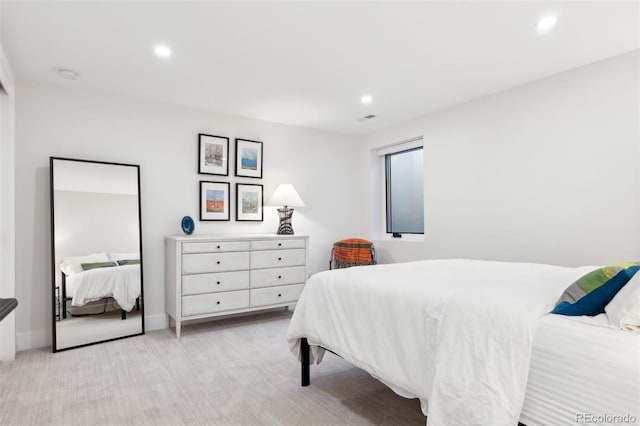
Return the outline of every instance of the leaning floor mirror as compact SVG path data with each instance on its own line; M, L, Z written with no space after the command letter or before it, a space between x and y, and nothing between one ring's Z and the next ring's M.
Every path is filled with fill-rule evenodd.
M142 247L139 166L135 165L50 157L50 171L52 248L53 352L143 334L144 330L144 319L142 265Z

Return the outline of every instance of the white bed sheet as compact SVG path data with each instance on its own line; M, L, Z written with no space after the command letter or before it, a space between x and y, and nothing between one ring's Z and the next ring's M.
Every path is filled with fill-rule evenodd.
M97 268L86 271L67 277L65 281L67 297L72 297L72 306L83 306L87 303L109 297L113 297L123 310L127 311L131 311L141 293L141 288L140 265L137 264L113 267Z
M324 353L320 346L336 352L348 361L372 374L400 395L420 399L424 413L429 415L429 426L469 424L501 425L512 426L518 422L523 402L533 339L539 318L551 308L566 286L595 267L567 268L548 265L478 261L463 259L454 259L359 267L319 273L309 280L301 296L291 321L287 336L292 352L299 357L299 337L308 337L315 361L319 361Z
M574 426L580 423L578 416L582 416L583 424L611 424L615 422L587 422L586 416L626 415L635 417L636 421L629 424L640 424L640 333L620 330L611 327L605 313L595 317L569 317L549 314L541 318L533 344L531 363L523 408L520 421L528 426Z

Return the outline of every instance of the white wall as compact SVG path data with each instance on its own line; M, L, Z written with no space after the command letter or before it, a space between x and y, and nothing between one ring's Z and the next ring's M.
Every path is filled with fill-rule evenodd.
M376 178L369 173L370 166L375 163L371 152L373 148L424 135L425 171L425 234L423 242L376 241L380 260L384 262L453 257L539 262L570 265L605 263L640 259L639 238L639 81L638 50L630 53L586 66L413 120L366 136L362 138L361 165L362 184L372 211L380 210L376 197L382 191L370 183ZM369 236L374 235L380 218L371 213L366 218Z
M640 212L638 55L636 51L429 115L362 137L360 144L353 144L355 138L93 93L49 87L21 87L17 107L16 185L16 230L17 297L29 308L17 311L18 348L46 345L50 338L50 243L48 163L49 155L141 164L145 295L149 326L163 326L164 299L163 236L180 232L179 219L186 214L198 218L198 180L256 182L249 179L211 177L197 174L197 132L265 141L265 195L267 199L278 183L293 182L308 207L295 209L294 226L297 232L311 235L311 266L314 272L326 268L331 242L347 236L371 237L374 233L374 210L378 208L374 195L382 192L371 186L371 149L423 135L425 146L425 237L423 242L376 241L381 262L431 258L460 257L569 264L597 264L640 258ZM196 223L196 233L275 232L278 217L273 208L265 208L265 223Z
M15 100L14 81L10 66L0 40L0 82L5 92L0 91L0 298L10 298L15 296L15 156L14 124L15 120ZM15 312L7 316L0 324L0 361L14 360L15 356ZM23 310L25 306L19 306L18 309ZM0 11L3 9L0 1Z
M350 236L362 236L363 229L353 206L360 205L360 191L353 179L352 170L359 151L354 138L335 134L215 114L178 107L65 88L21 86L17 105L16 198L18 240L16 244L16 293L23 308L17 315L18 349L47 345L50 341L51 317L49 185L48 157L53 156L141 164L141 197L143 241L145 310L148 328L165 327L164 304L164 254L163 237L181 233L180 220L186 214L196 219L196 233L275 233L278 222L276 208L265 208L264 223L198 222L198 180L262 183L266 200L280 183L293 183L307 205L295 210L293 222L296 233L310 235L310 265L313 272L327 268L332 241ZM208 176L197 174L197 136L199 132L230 137L232 150L235 137L264 141L264 179Z

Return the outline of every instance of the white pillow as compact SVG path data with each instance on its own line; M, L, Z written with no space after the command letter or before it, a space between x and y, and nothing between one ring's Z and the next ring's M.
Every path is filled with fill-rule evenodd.
M614 326L621 329L636 330L640 329L640 272L638 272L618 292L605 308L605 311L610 322Z
M109 262L110 260L106 253L95 253L88 255L84 256L70 257L63 258L61 263L60 268L65 275L70 276L84 271L81 265L82 263L103 262Z
M128 253L110 253L110 260L116 261L121 260L137 260L141 259L139 253L135 252L132 252Z

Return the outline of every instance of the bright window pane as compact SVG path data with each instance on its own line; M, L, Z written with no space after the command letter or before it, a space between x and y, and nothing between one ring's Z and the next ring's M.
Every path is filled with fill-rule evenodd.
M424 233L424 197L423 150L422 147L396 153L388 154L385 157L387 204L387 233Z

